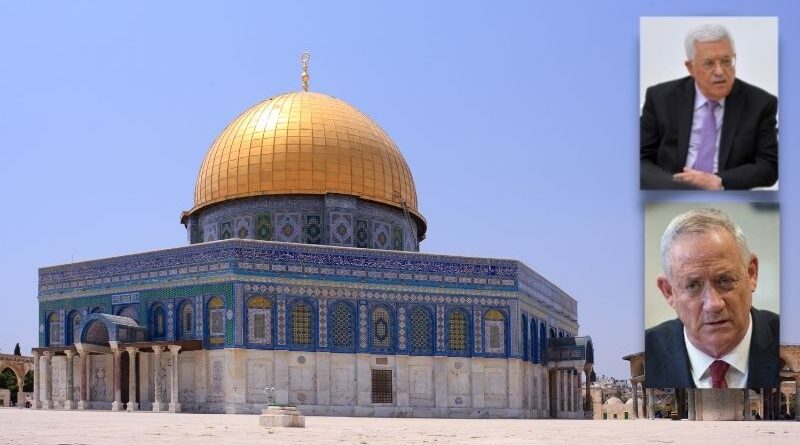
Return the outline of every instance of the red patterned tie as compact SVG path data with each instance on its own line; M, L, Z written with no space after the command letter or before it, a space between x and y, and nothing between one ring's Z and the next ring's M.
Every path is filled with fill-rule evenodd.
M715 360L710 366L712 381L712 388L728 388L725 378L727 372L730 366L727 362L720 360Z

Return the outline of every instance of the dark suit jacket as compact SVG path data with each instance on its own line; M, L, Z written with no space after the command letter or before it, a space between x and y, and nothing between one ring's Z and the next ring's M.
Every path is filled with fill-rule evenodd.
M776 122L777 98L758 88L736 79L730 94L726 97L720 141L718 172L724 189L748 189L773 185L778 180L778 148ZM640 121L640 180L642 189L685 189L691 187L674 182L671 175L682 171L686 162L692 125L696 91L694 79L690 76L648 88Z
M676 318L646 330L645 339L645 388L695 388L690 369L690 364L683 333L683 324ZM747 388L773 388L779 386L779 316L768 311L751 308L753 327L750 346Z

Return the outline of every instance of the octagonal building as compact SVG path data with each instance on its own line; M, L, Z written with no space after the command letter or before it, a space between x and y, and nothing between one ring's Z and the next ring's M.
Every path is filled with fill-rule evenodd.
M342 100L305 90L276 96L258 103L234 119L213 143L201 164L192 207L181 215L190 245L178 248L42 268L39 272L39 347L33 349L35 373L34 398L36 408L256 413L271 403L296 405L304 414L365 416L583 418L587 400L580 390L580 382L590 371L594 352L589 337L578 337L577 301L519 261L418 253L426 229L409 166L391 138L367 116Z

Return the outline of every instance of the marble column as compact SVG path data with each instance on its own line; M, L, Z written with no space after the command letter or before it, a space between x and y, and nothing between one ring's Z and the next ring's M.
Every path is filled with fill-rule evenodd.
M648 412L647 415L649 419L655 419L654 404L654 396L653 392L654 392L652 388L648 388L645 390L647 393L647 408Z
M128 412L138 411L139 404L137 402L137 390L136 367L136 356L138 349L134 347L127 347L126 350L129 355L129 379L128 386L129 384L127 407Z
M696 420L695 394L695 390L691 388L686 388L687 406L687 416L688 420Z
M79 395L78 410L85 410L87 407L87 380L88 368L87 370L88 354L84 353L80 355L80 372Z
M567 397L565 401L565 411L570 412L572 411L572 398L573 394L572 381L572 374L571 370L565 370L565 379L566 391Z
M66 360L66 391L64 409L71 410L75 408L74 395L73 372L73 363L74 351L70 350L65 350Z
M44 371L42 377L42 382L41 390L43 391L42 398L42 409L52 409L53 407L51 397L51 382L50 378L52 361L51 363L52 351L46 351L43 353L44 359Z
M637 380L631 379L632 387L632 419L638 419L638 385Z
M112 404L112 411L119 411L122 409L121 392L121 351L118 349L113 350L114 376L113 383L114 381L114 400Z
M555 402L554 404L556 408L555 416L558 418L558 413L561 409L561 395L562 391L561 378L561 371L557 370L553 372L555 379L555 389L556 387L555 396Z
M34 368L33 375L34 379L33 392L32 399L33 397L33 402L32 409L41 409L40 392L39 390L40 386L40 355L38 351L33 351L33 364Z
M785 413L787 417L791 414L791 406L789 402L790 398L790 394L789 394L788 390L785 392L783 392L781 387L781 393L784 394L786 402L785 404L786 408Z
M572 412L576 411L575 400L575 376L573 370L567 370L568 375L569 395L569 404L568 411Z
M162 383L160 379L161 361L161 355L163 350L163 346L153 346L152 348L154 352L153 365L154 399L152 407L152 411L157 412L164 411L163 402L161 398L161 389Z
M586 384L584 400L584 411L592 412L593 410L591 395L590 388L591 390L591 382L590 377L591 379L590 371L584 370Z
M743 411L743 420L752 420L751 416L749 394L749 389L745 388L742 389Z
M170 412L181 412L181 406L179 402L179 363L178 356L181 346L177 345L169 345L168 347L172 355L171 389L170 402L168 407Z

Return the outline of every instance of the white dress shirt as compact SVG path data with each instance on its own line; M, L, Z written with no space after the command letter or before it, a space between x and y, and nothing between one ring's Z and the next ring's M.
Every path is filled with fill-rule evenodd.
M686 167L692 168L697 158L702 124L707 115L710 111L710 107L708 104L708 99L703 95L695 83L695 88L696 92L691 132L686 163ZM725 98L719 101L714 113L715 114L716 128L715 153L713 167L713 173L718 173L719 149L722 123L724 112Z
M749 314L748 323L748 328L744 337L736 347L727 354L719 358L715 358L708 355L696 348L690 341L686 333L686 329L684 326L684 338L689 359L692 377L697 388L712 388L712 380L710 366L715 360L721 360L727 362L730 366L725 378L728 388L745 388L747 384L749 356L749 350L752 334L752 316Z

